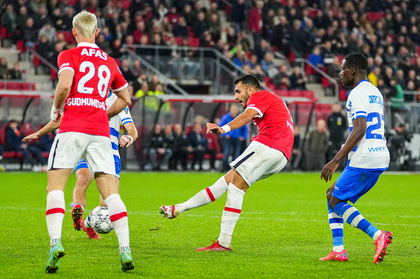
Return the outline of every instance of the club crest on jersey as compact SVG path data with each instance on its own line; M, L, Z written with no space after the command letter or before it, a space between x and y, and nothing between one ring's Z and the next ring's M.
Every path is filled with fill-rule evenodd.
M92 56L102 58L100 59L107 60L108 57L106 53L102 52L100 49L90 48L89 49L83 48L81 55L84 55L92 57Z

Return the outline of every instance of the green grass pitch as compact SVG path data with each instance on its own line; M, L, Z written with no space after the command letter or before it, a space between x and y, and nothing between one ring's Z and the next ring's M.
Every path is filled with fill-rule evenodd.
M245 196L242 214L235 230L231 252L195 252L196 248L210 245L218 237L222 210L225 204L226 196L206 206L187 212L173 220L164 219L157 213L160 206L183 202L200 190L211 185L220 177L220 173L122 173L120 193L128 209L131 246L136 264L135 270L126 274L120 270L117 239L114 232L102 236L102 241L89 240L83 232L73 230L69 207L64 218L62 242L67 254L60 262L59 270L56 275L44 273L49 247L49 240L45 219L47 175L40 173L0 173L2 227L0 234L0 278L199 278L420 278L420 192L419 175L397 175L383 174L375 187L356 204L362 215L379 228L393 231L395 238L388 249L388 254L383 263L376 265L372 263L374 252L373 241L364 233L345 224L345 246L349 255L349 262L322 262L317 259L331 252L332 236L328 225L325 192L329 185L319 180L319 173L282 173L254 184ZM94 184L88 190L86 213L97 206L99 201L98 192ZM70 204L75 178L72 174L65 191L66 205Z

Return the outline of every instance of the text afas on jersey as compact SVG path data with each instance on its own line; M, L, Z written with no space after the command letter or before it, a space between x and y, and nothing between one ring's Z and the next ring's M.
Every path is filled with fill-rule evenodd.
M102 58L100 59L106 60L108 59L108 55L104 52L103 53L100 49L90 48L89 49L83 48L81 55L86 55L92 57L92 56Z

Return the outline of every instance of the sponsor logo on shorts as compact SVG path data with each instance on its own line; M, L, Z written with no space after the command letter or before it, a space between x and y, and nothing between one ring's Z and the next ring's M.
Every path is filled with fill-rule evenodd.
M370 147L368 148L369 152L385 152L389 150L385 147Z

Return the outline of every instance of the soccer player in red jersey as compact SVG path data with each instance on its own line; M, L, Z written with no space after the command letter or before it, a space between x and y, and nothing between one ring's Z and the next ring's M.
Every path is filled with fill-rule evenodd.
M53 143L48 162L47 210L46 217L51 247L45 272L54 273L58 270L59 259L66 254L61 243L62 224L65 210L64 189L69 176L81 157L85 159L94 174L97 186L109 209L110 217L119 241L121 264L122 271L134 269L134 264L129 244L129 234L126 208L118 193L117 186L115 182L115 171L114 160L110 138L110 129L108 119L117 114L132 102L127 89L128 85L121 73L113 58L110 57L95 44L95 38L99 32L95 15L85 11L76 15L73 19L73 27L72 32L78 44L76 48L61 52L58 58L59 72L59 81L57 85L54 102L51 113L51 120L60 122L61 114L60 108L64 105L64 110L60 125L60 130ZM119 97L107 111L105 102L110 88Z
M170 206L161 206L161 213L165 218L172 219L186 211L209 203L214 201L227 191L227 201L222 215L221 230L218 241L207 247L197 249L197 251L230 251L232 235L236 224L239 218L245 193L254 182L268 177L281 171L287 163L290 157L294 139L293 124L289 111L284 101L280 98L267 91L261 90L260 83L254 75L245 75L235 80L235 100L244 107L246 110L229 123L221 127L213 123L207 123L207 133L223 134L241 127L253 120L259 129L259 134L253 138L251 143L243 153L230 164L231 170L214 184L198 193L186 202Z

